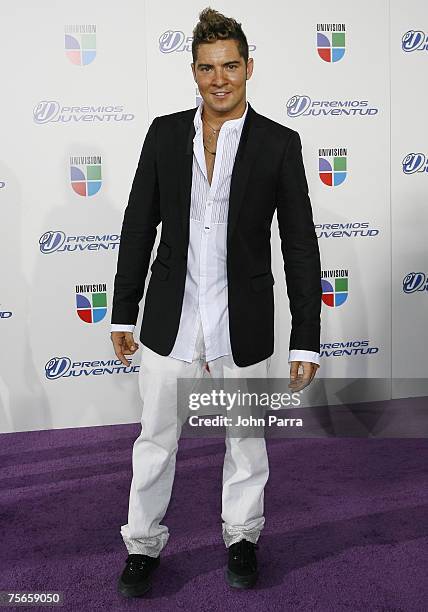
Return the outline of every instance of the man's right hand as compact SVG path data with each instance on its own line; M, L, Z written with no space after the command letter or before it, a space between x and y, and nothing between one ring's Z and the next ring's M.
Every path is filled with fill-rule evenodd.
M130 362L126 359L125 355L133 355L137 351L139 347L137 343L135 343L134 338L132 332L123 332L117 331L115 332L111 332L111 338L115 352L117 357L124 365L129 366Z

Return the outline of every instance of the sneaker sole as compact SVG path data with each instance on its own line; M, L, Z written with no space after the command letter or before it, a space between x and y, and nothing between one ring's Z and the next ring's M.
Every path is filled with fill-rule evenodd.
M236 588L240 588L245 589L250 588L255 585L258 577L258 573L256 572L247 576L242 576L238 575L231 571L232 570L226 569L226 578L229 586Z

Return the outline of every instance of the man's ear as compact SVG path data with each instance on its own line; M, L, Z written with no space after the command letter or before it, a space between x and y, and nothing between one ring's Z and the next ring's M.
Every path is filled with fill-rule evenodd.
M254 66L254 63L253 58L249 58L247 63L246 70L246 80L248 80L251 78Z

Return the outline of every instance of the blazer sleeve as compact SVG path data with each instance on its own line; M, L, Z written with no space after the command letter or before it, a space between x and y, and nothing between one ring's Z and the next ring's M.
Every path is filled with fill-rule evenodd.
M300 136L297 132L292 131L281 165L277 194L277 215L281 244L292 322L289 349L320 352L321 277L321 268L318 242L313 221L311 205L303 162Z
M119 324L135 324L138 316L139 303L142 298L151 254L156 236L156 229L160 222L159 190L156 157L156 137L158 121L157 116L151 124L146 135L140 156L138 165L132 185L127 206L124 213L114 286L112 315L111 322Z

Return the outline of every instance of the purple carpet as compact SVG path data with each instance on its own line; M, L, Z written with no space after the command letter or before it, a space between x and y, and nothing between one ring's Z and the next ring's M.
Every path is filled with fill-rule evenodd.
M260 578L256 589L244 591L229 588L224 581L226 550L221 537L221 484L224 443L221 439L181 439L172 500L165 521L172 533L153 581L153 590L142 599L125 600L116 592L116 584L127 554L120 535L120 525L127 522L127 506L131 472L131 447L140 430L140 425L110 426L1 435L1 567L0 590L63 591L65 610L114 610L143 609L156 611L187 610L246 610L427 612L428 606L428 494L427 471L428 439L267 439L270 462L270 477L265 493L266 526L259 541Z

